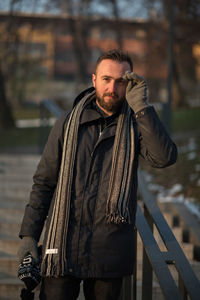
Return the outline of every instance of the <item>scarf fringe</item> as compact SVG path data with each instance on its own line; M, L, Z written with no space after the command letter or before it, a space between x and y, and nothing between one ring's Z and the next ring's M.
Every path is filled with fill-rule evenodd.
M122 216L117 213L113 214L111 214L106 216L106 220L108 224L112 224L111 223L119 225L120 224L122 224L129 223L128 219L123 216Z

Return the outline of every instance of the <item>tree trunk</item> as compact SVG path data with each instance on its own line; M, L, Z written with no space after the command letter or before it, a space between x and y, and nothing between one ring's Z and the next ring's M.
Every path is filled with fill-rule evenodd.
M185 94L180 81L180 74L177 69L177 65L174 60L173 65L173 78L172 89L173 97L172 108L176 108L183 107L185 104Z
M118 7L117 2L116 0L112 0L111 3L112 3L113 11L113 15L116 21L116 31L118 47L121 49L123 49L123 38L121 29L120 20L119 11Z
M5 80L1 67L0 65L0 129L5 129L12 128L15 126L13 117L10 105L9 105L6 97Z

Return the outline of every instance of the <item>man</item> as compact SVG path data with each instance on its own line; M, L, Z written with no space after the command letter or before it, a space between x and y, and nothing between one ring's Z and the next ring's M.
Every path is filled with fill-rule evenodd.
M139 154L154 167L162 168L175 163L177 156L176 147L165 131L153 107L148 104L147 97L147 85L145 79L132 72L132 61L128 55L120 51L112 50L101 55L97 61L96 72L92 75L93 87L82 93L75 101L74 108L70 114L61 116L56 123L51 132L43 154L34 177L34 182L29 203L26 207L25 213L20 233L22 240L19 252L20 261L29 253L38 260L37 245L46 219L46 232L43 245L43 255L41 271L43 277L41 288L40 299L61 299L72 300L78 298L80 282L83 280L84 295L87 300L116 300L120 294L123 277L132 274L134 265L134 243L133 239L135 227L138 158Z

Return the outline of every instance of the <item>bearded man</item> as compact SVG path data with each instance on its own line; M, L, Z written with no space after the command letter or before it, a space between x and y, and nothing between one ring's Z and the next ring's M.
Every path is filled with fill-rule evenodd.
M46 220L46 231L43 246L43 253L41 269L42 279L40 299L58 299L73 300L78 298L81 280L83 283L83 289L86 300L116 300L120 295L123 277L132 274L134 269L134 243L135 219L137 204L137 177L138 159L141 155L152 167L163 168L175 163L177 156L177 148L166 132L153 107L148 104L148 98L147 84L144 78L134 73L131 59L129 55L118 50L111 50L101 55L97 61L96 70L92 77L93 87L83 92L76 98L72 111L68 114L63 114L57 121L51 132L35 174L33 178L34 182L30 196L30 200L26 208L20 232L21 242L19 253L20 262L29 253L38 261L37 245Z

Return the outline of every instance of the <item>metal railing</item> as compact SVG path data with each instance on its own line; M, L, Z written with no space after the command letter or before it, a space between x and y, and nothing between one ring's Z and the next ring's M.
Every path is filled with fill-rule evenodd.
M138 204L136 218L136 223L137 233L139 234L143 244L142 273L142 285L140 299L145 300L149 300L153 299L153 274L155 274L157 281L162 292L162 299L171 300L188 300L186 299L196 300L200 300L200 283L184 253L176 239L172 231L155 201L155 196L148 190L141 170L140 169L138 174L139 192L141 199ZM137 270L134 270L134 274L129 278L125 278L124 285L122 296L122 300L137 300ZM154 235L154 230L155 226L165 246L165 250L161 251ZM177 273L178 283L174 278L170 270L171 265L173 267L173 271ZM134 238L137 242L137 237ZM157 296L156 299L160 299Z
M41 101L40 106L40 119L39 138L39 153L42 153L44 146L47 140L48 135L50 131L51 126L53 125L51 116L52 117L57 118L63 113L63 110L53 101L49 99L44 99L46 100Z
M195 274L191 266L162 213L155 200L155 196L148 190L141 169L138 173L139 194L141 199L138 203L136 218L136 232L134 237L135 241L135 262L137 259L137 254L138 248L137 237L138 233L142 241L143 248L142 267L142 285L139 299L146 300L153 300L153 276L155 275L160 288L162 292L162 299L171 300L188 300L186 299L196 300L200 300L200 283ZM133 275L124 279L121 298L123 300L137 300L137 262L133 271ZM54 114L57 118L63 111L51 101L47 100L41 104L42 112L44 109ZM159 235L165 246L165 251L161 250L155 238L154 233L155 228ZM177 275L178 281L175 280L170 270L171 265ZM44 125L44 121L40 123ZM44 112L40 115L43 116Z

